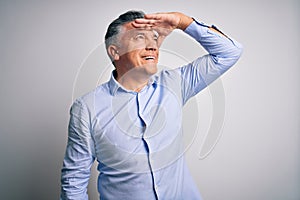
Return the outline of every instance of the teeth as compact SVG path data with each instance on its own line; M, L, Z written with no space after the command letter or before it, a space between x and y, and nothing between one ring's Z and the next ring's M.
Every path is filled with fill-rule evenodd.
M146 60L155 59L155 57L153 56L146 56L145 58Z

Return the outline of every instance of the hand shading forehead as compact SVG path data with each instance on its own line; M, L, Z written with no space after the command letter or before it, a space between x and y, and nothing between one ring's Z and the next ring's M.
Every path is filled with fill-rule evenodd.
M140 28L136 28L131 24L133 23L129 22L125 24L124 24L122 28L122 31L121 31L124 36L133 36L140 33L147 35L150 35L154 37L159 37L159 33L154 29L151 27Z

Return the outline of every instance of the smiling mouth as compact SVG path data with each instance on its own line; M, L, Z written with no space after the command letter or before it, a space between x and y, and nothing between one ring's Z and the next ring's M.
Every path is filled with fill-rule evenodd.
M146 60L155 60L155 57L153 56L147 56L143 58Z

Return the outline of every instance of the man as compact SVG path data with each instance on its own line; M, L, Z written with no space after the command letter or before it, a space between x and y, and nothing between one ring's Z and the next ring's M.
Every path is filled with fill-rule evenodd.
M192 18L178 12L170 13L144 14L144 12L130 11L121 15L109 25L105 38L107 52L115 67L110 80L99 86L93 91L77 99L71 106L68 142L62 172L62 188L61 199L88 199L87 188L92 163L97 159L99 172L98 183L98 190L100 194L100 199L148 200L163 199L175 200L180 199L192 200L201 198L196 186L187 168L184 158L184 151L182 143L182 108L186 102L231 67L239 58L242 52L241 45L223 34L214 26L210 27L196 21ZM157 73L157 66L160 46L164 38L175 29L180 29L200 43L209 53L184 66L171 70L163 70Z

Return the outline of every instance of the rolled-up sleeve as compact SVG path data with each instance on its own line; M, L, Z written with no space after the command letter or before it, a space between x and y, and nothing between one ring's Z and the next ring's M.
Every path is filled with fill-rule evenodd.
M191 97L195 95L219 77L237 62L241 55L243 49L242 45L233 39L215 31L211 30L209 26L203 24L196 21L194 21L186 28L185 32L192 37L203 46L203 48L209 53L206 55L198 58L192 62L180 68L179 68L182 79L182 83L183 103L184 103Z
M73 104L70 110L70 118L68 130L68 139L65 156L63 163L63 167L61 173L61 194L60 199L63 200L88 200L87 189L88 182L89 180L91 167L95 159L94 154L94 144L91 135L89 119L89 114L88 110L85 105L78 100L76 100Z

